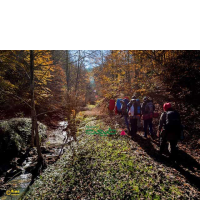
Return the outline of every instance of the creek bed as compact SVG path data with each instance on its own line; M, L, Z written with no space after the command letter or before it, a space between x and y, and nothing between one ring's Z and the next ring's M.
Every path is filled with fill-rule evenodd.
M10 187L2 197L0 197L0 200L16 200L20 198L25 191L29 185L31 181L32 175L33 174L28 173L24 173L19 176L18 176L7 183L8 185L9 183Z
M24 192L25 193L27 189L30 184L32 178L32 174L27 172L26 170L30 165L34 163L33 157L27 157L25 161L23 162L22 167L23 165L22 173L23 174L19 175L5 183L8 187L7 191L2 195L4 196L0 196L0 200L15 200L20 199ZM63 144L65 137L66 139L67 132L62 130L67 128L68 122L64 121L63 121L59 123L59 128L50 132L53 134L48 139L49 143L53 146L52 149L55 152L49 153L45 153L43 154L47 159L57 157L60 153L61 149L63 154L63 149L61 148ZM69 137L68 142L70 139Z

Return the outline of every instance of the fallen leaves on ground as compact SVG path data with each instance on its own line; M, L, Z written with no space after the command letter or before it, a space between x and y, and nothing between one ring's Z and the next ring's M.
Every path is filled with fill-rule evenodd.
M132 141L129 137L116 135L108 136L79 134L78 144L74 142L73 152L71 147L66 151L62 158L53 165L48 168L33 185L24 199L190 199L198 199L199 192L196 188L191 186L175 169L155 161L145 150L138 141ZM94 122L99 123L99 120L92 119ZM143 140L148 144L149 140Z

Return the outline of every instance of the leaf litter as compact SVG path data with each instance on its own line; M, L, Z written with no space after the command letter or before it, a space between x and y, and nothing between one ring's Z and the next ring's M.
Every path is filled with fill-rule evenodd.
M124 137L117 135L107 136L91 135L87 135L80 129L77 143L73 142L73 149L77 149L74 151L70 148L66 149L64 155L55 163L47 168L43 174L39 177L31 187L24 199L110 199L199 199L199 191L188 183L187 182L182 175L172 168L154 161L140 146L137 142L131 141L129 137ZM100 123L100 120L96 120L91 117L92 124L96 124ZM89 119L87 118L86 122L88 123ZM84 126L83 122L80 126Z

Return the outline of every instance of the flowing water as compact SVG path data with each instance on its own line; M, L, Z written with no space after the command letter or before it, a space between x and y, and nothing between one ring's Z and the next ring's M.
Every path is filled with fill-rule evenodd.
M62 121L58 124L60 125L60 129L64 129L67 128L68 122L66 121ZM65 131L63 131L63 136L66 136L67 132Z
M18 176L7 183L10 185L11 185L11 186L1 198L0 196L0 200L15 200L19 199L19 198L25 191L29 185L31 181L32 176L33 175L29 173L25 173L25 171L19 176Z
M23 169L22 174L16 177L11 180L9 180L6 184L10 185L10 189L9 187L6 192L2 197L1 195L0 200L15 200L19 199L22 195L27 189L31 181L32 175L33 174L27 173L26 172L26 168L30 166L33 162L32 163L33 158L32 157L28 157L24 162L22 165L23 165ZM53 131L53 137L49 139L50 144L63 144L64 139L66 138L67 132L62 130L65 129L67 127L68 123L69 122L63 121L59 123L59 127L58 129ZM47 158L49 156L55 156L60 154L61 148L53 148L54 152L52 155L48 154L46 154Z

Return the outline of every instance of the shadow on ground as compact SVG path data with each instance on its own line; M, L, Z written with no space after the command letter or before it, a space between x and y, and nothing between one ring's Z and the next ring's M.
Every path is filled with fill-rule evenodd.
M149 138L147 138L147 139L137 134L134 139L134 141L138 143L143 150L152 158L157 162L165 165L168 167L174 168L182 174L187 180L190 184L194 186L200 191L200 177L192 173L199 171L198 172L200 171L200 164L193 158L188 154L185 152L181 150L178 151L177 159L177 163L174 163L166 156L167 154L160 156L158 151L151 142L156 143L154 144L158 145L158 142Z
M165 153L165 155L161 156L159 154L159 143L158 139L147 138L147 139L142 136L138 134L134 137L134 141L138 143L143 150L152 158L157 162L163 164L168 167L170 167L177 170L180 174L184 176L187 181L193 186L197 188L200 192L200 164L192 157L184 151L180 150L178 152L177 158L177 163L172 162L169 158L169 154ZM106 115L98 116L98 119L102 119L105 122L111 125L117 122L122 126L123 126L124 122L122 121L120 117L113 114L105 116Z

